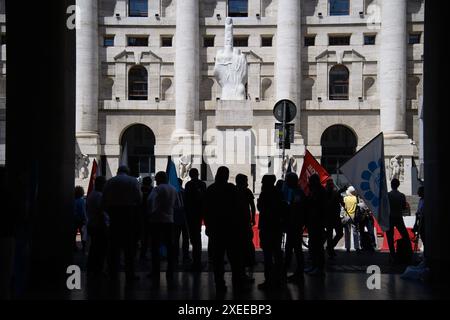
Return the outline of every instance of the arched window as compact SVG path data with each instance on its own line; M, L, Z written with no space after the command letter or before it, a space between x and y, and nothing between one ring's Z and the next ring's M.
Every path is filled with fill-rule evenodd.
M147 70L141 66L137 66L132 68L129 72L129 83L128 100L148 100L148 81Z
M128 2L129 8L129 16L132 17L147 17L148 15L148 0L129 0L129 4Z
M156 142L155 136L152 130L148 127L142 124L134 124L126 129L122 134L120 143L121 145L121 152L120 163L128 166L132 175L136 177L150 175L151 173L155 173L155 158L154 149Z
M357 145L357 137L351 129L343 125L333 125L324 131L321 138L322 153L321 162L322 166L331 174L336 174L339 167L341 166L355 154Z
M330 16L338 16L349 15L350 13L350 0L329 0L329 8Z
M337 65L332 67L330 71L329 78L329 100L349 100L349 72L347 68L343 65Z

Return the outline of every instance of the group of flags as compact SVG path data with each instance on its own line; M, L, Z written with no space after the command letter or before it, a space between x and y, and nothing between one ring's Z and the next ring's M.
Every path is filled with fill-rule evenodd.
M344 164L339 169L352 185L365 203L373 213L383 231L389 230L389 217L390 213L384 156L384 142L383 133L380 133L362 148L351 158ZM326 171L308 150L306 150L303 164L299 180L299 184L306 194L309 194L308 183L309 177L314 174L318 174L322 185L325 186L327 181L331 178L330 174Z
M373 213L383 231L389 230L389 205L384 156L384 142L383 133L380 133L363 147L351 158L344 164L339 169L342 173L354 187L358 194ZM318 174L323 187L332 176L320 164L308 150L306 150L304 160L299 179L299 185L307 195L309 193L308 184L309 177L314 174ZM176 166L169 155L166 169L166 173L170 184L175 187L178 192L181 189L178 180ZM98 168L95 158L92 167L88 190L88 194L92 191Z

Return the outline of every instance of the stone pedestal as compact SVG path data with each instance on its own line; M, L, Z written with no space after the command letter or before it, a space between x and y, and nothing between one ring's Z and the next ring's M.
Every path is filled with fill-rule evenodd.
M206 138L205 150L204 155L212 176L208 176L208 180L213 180L218 167L225 166L230 169L230 177L229 181L234 183L236 175L240 173L247 175L250 189L252 184L252 164L256 164L255 157L255 153L256 137L251 129L253 124L253 112L249 101L230 100L228 101L218 101L216 107L216 112L215 116L216 122L216 129L209 132Z
M228 100L220 101L216 105L216 127L220 129L231 128L251 128L253 125L253 111L250 102L246 100L241 101L239 100Z

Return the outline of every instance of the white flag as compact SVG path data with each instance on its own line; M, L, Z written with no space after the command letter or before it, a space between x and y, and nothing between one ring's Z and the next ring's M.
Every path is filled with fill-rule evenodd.
M349 160L339 168L356 190L359 195L374 214L379 224L383 231L389 230L389 223L390 211L386 178L386 173L384 157L384 144L383 133L381 133L373 139L361 149Z

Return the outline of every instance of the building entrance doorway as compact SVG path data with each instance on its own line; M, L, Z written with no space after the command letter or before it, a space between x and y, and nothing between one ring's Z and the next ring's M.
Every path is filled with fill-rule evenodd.
M155 136L152 130L146 126L141 124L135 124L126 129L121 138L121 151L120 164L125 164L129 167L131 175L137 177L150 175L155 172L155 160L154 149L156 141Z
M355 154L357 145L357 138L351 129L343 125L334 125L325 130L326 131L322 134L321 141L322 151L321 164L336 180L344 180L344 176L339 176L338 168L351 158Z

